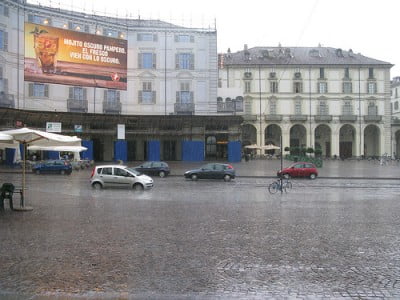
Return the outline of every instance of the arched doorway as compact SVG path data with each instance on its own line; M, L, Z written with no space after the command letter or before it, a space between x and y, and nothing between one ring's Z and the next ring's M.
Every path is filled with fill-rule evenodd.
M355 129L352 125L348 124L344 124L340 129L339 136L339 156L343 159L352 157L355 152L355 139L356 131Z
M331 155L331 139L332 133L331 128L327 125L323 124L316 126L315 133L315 144L314 148L317 149L321 149L322 153L320 154L325 157L330 157Z
M255 127L253 125L249 124L245 124L242 128L242 140L244 147L245 145L256 144L257 142L257 131Z
M281 127L275 124L272 124L267 126L264 133L264 137L265 145L269 145L271 144L279 147L280 145L280 140L282 133ZM279 149L278 151L274 150L266 150L265 153L266 154L274 155L275 153L279 153Z
M400 158L400 130L397 130L395 133L395 142L394 155L396 158Z
M380 152L380 129L375 125L372 124L367 126L364 130L364 156L367 157L376 157L381 155Z
M307 133L306 128L302 125L297 124L297 125L292 126L290 130L290 147L306 147L306 143L307 143L306 139L306 135Z
M206 158L210 158L211 157L216 158L217 150L217 141L215 136L208 136L206 139Z

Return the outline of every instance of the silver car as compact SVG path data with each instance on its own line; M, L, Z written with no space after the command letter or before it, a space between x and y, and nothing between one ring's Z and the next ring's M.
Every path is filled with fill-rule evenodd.
M140 190L149 189L153 187L153 179L150 177L139 172L132 168L128 168L127 166L117 165L101 165L95 167L92 172L91 179L91 186L96 189L101 189L107 187L128 187L132 188L136 190Z

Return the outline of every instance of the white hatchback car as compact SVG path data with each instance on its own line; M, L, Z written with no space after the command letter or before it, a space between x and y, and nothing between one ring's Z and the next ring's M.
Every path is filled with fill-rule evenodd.
M127 166L117 165L101 165L95 167L92 172L91 177L91 186L96 189L99 189L107 187L129 187L138 190L151 189L153 186L153 179L150 177L139 172L132 168L128 168Z

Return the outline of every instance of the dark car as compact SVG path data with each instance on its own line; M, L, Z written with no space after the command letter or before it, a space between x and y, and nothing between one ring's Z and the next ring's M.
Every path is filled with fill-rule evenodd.
M141 173L143 173L147 175L153 175L163 177L167 176L170 174L170 170L169 166L166 162L158 161L147 161L149 162L145 162L139 166L132 168L134 169Z
M295 162L297 163L293 163L290 167L285 168L277 173L278 177L282 176L286 178L293 177L308 177L311 179L315 179L318 175L318 171L316 167L313 163L307 162Z
M37 174L47 173L60 174L64 175L65 174L69 175L72 171L72 166L68 161L62 160L49 160L47 161L41 162L36 164L32 167L32 171Z
M220 163L209 163L200 167L200 168L187 171L184 173L184 177L194 180L201 179L224 179L225 181L229 181L235 178L235 170L232 165L228 164Z

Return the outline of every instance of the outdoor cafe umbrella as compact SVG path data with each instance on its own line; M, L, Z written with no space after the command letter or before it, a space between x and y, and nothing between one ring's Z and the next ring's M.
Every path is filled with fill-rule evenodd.
M253 144L245 146L246 149L261 149L261 147L260 147L256 144Z
M262 145L261 149L266 150L278 150L281 148L278 146L276 146L272 144L268 144L263 146Z
M24 202L25 190L26 182L25 178L26 172L26 151L28 146L32 146L34 145L47 147L62 146L71 145L75 146L82 141L81 139L75 136L74 137L51 133L43 131L27 128L21 128L19 129L8 130L0 132L2 134L12 136L14 142L18 142L23 145L24 152L23 157L23 174L22 179L21 202L21 206L18 210L29 210L33 209L29 207L25 207Z

